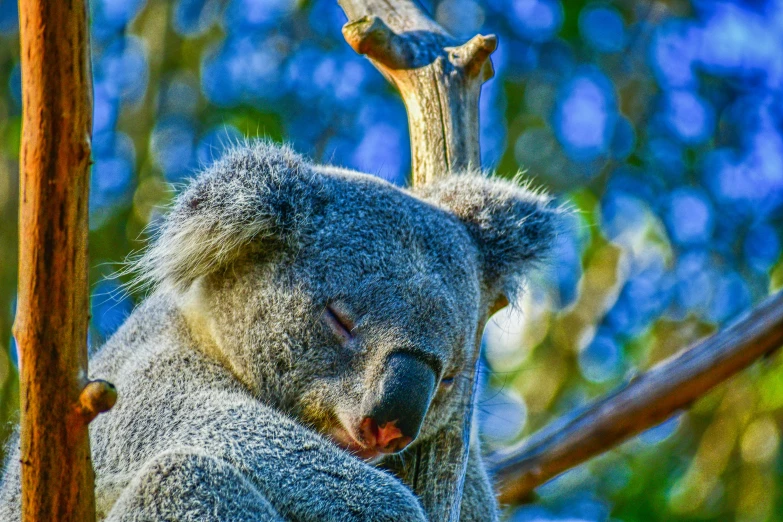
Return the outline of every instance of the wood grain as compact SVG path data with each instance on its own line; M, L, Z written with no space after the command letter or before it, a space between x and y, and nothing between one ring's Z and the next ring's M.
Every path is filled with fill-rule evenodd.
M95 382L87 387L88 270L87 249L89 172L91 159L92 95L86 0L23 0L19 2L23 113L20 171L20 223L18 303L14 332L20 351L22 510L24 521L88 521L95 520L93 482L87 424L98 413L111 407L117 397L112 386Z

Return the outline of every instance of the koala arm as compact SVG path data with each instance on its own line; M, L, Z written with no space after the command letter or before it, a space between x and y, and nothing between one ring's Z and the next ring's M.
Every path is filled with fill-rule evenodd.
M218 459L238 470L283 518L298 521L427 521L415 495L396 478L348 454L317 434L279 412L252 399L234 394L211 394L188 398L187 414L199 420L183 427L177 438L183 444L197 447L213 458Z
M498 507L494 490L483 463L479 443L474 435L471 442L468 459L468 463L461 505L460 518L461 522L498 522Z
M137 522L155 520L200 521L242 520L253 521L400 521L427 522L416 497L396 478L349 455L320 436L284 415L253 400L234 393L212 393L195 395L185 401L171 425L182 427L160 438L156 453L145 461L109 507L106 522ZM20 484L18 460L18 444L14 443L0 491L0 520L20 520ZM97 468L98 484L111 482L113 476ZM127 452L127 446L119 443L118 451ZM137 424L142 425L143 415L137 415Z
M226 520L240 520L248 522L284 522L264 497L235 468L220 460L193 448L172 448L149 460L125 488L113 506L105 522L140 522L156 520L175 520L179 522L218 522Z

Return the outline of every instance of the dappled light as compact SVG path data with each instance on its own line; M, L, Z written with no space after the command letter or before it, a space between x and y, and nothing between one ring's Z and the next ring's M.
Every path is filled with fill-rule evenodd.
M539 0L443 0L423 3L435 19L463 42L478 32L498 34L499 47L492 57L496 76L482 87L480 125L482 166L510 178L521 171L575 209L550 258L528 282L518 302L494 315L484 335L477 414L488 450L509 446L730 323L783 284L781 229L783 212L783 7L779 2L701 1L626 2ZM347 46L339 29L347 20L335 0L92 0L91 4L94 90L94 127L90 198L91 349L113 334L144 296L130 282L122 261L143 248L172 198L196 172L231 147L257 135L289 143L315 160L365 171L402 186L409 181L411 156L404 102L367 59ZM677 520L779 520L783 518L780 441L783 422L783 359L775 353L732 378L680 414L538 488L535 503L507 508L510 521ZM16 297L17 215L21 93L16 1L0 0L0 369L0 437L5 440L18 413L18 356L11 332Z

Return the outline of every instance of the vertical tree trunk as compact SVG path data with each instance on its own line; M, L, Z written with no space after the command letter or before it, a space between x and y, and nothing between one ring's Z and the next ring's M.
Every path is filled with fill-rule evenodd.
M462 45L427 16L415 0L338 0L350 21L342 28L345 39L357 53L366 55L385 77L400 91L408 113L412 155L412 183L419 185L449 174L453 171L480 167L478 102L481 84L494 75L489 57L496 47L496 37L478 35ZM460 380L458 393L463 397L464 409L449 427L429 440L416 445L416 455L392 464L393 471L414 490L432 521L459 521L460 506L467 463L475 389L476 368L479 352L480 337L476 341L468 379Z
M102 381L87 382L88 283L87 268L88 198L92 119L92 95L86 0L19 0L23 93L23 122L20 173L20 221L18 310L14 330L20 352L22 503L24 521L89 521L95 519L93 481L87 425L100 411L107 411L117 398L112 386Z

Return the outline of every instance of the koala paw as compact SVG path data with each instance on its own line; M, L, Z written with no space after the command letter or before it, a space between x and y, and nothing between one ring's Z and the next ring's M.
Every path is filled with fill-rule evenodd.
M369 505L366 506L367 510L368 520L380 522L397 522L401 521L420 522L428 522L427 517L417 497L412 493L408 487L392 476L382 471L377 472L384 477L381 482L386 484L378 484L383 491L378 494L369 495L366 500Z

